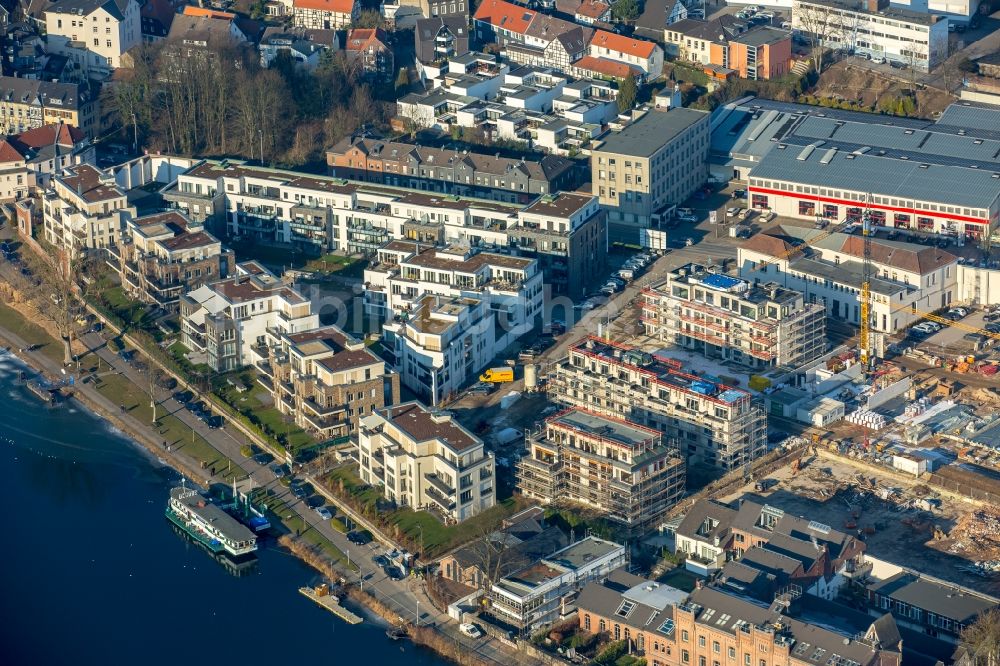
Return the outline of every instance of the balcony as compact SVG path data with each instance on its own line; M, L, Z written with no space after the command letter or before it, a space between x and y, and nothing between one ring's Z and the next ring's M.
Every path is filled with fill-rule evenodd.
M449 497L455 494L455 489L447 484L443 479L436 474L425 474L425 478L431 485L433 487L439 491L444 495Z
M456 503L443 495L432 486L426 489L425 492L426 496L447 513L451 512L456 508Z
M312 396L302 402L303 406L311 413L321 417L330 417L334 415L346 413L346 406L338 404L327 405L317 402Z

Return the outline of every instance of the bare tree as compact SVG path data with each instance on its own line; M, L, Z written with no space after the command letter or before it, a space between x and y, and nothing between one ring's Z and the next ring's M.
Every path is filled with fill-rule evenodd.
M1000 666L1000 612L996 609L991 609L980 614L976 621L964 629L961 634L962 643L968 650L968 659L967 663L971 666Z
M504 531L503 518L499 517L491 520L484 520L478 526L474 540L468 546L475 554L475 558L485 577L481 584L486 587L500 579L512 558L511 543L511 536Z
M822 73L825 51L831 44L842 43L845 33L845 27L839 14L835 8L816 4L796 4L793 13L793 19L809 40L813 57L816 67L817 73Z

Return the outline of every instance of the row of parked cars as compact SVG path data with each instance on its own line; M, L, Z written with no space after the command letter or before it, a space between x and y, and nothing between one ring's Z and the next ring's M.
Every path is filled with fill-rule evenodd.
M656 258L653 254L644 252L636 255L626 261L621 268L611 275L606 283L599 289L600 293L605 295L610 296L619 291L623 290L626 284L634 279L649 265L654 262Z

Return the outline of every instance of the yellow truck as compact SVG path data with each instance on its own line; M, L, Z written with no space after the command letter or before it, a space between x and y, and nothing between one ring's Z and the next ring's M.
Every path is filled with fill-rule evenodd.
M505 367L494 367L486 370L479 378L479 382L493 383L495 384L511 382L514 380L514 373L513 368Z

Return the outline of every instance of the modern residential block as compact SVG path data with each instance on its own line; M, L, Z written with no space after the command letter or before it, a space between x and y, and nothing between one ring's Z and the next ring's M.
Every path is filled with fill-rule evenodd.
M169 309L176 309L182 295L207 283L226 278L235 267L235 256L233 252L222 247L221 242L203 229L202 224L191 221L179 212L171 211L126 220L121 242L108 248L108 264L119 273L123 288L134 298Z
M488 604L486 611L499 620L518 629L525 634L568 615L572 610L572 596L590 582L601 578L626 563L626 554L624 545L589 536L545 557L534 563L491 584L487 594Z
M50 188L43 195L43 211L44 233L46 241L73 256L85 249L106 248L120 243L127 218L135 214L135 208L128 205L126 195L115 183L114 178L93 166L85 163L64 171L63 175L54 177Z
M619 131L610 133L593 146L591 158L591 191L599 197L599 203L608 210L609 235L612 240L638 244L640 229L650 227L654 222L654 215L671 205L683 202L707 181L707 166L709 147L709 113L678 107L671 110L649 110Z
M551 196L543 196L519 212L517 223L508 229L509 244L516 247L519 253L536 258L539 262L551 295L566 295L573 299L581 297L604 273L608 246L606 214L593 195L573 192L562 192Z
M698 351L710 358L717 358L757 368L801 366L826 352L825 311L821 304L807 302L801 293L772 283L758 284L711 271L700 265L688 264L670 272L665 280L643 290L641 321L647 334L662 341Z
M572 408L545 420L539 429L526 437L526 452L517 465L518 488L522 495L547 503L568 501L583 505L613 520L636 530L657 523L666 511L678 502L685 490L685 465L676 452L663 443L662 433L621 419L605 416L579 408Z
M698 462L725 470L737 469L764 454L766 447L766 417L762 405L747 391L726 386L683 371L681 363L591 335L571 346L566 360L557 365L549 384L549 395L558 402L625 419L664 432L663 441L686 458L689 465Z
M319 324L318 315L312 312L310 301L254 261L236 265L235 276L202 286L182 296L180 302L181 341L188 349L205 355L204 362L217 372L232 370L254 363L257 357L252 348L266 346L268 335L303 332L317 328Z
M399 402L399 377L362 342L351 337L334 325L296 333L288 333L269 327L264 346L254 348L259 382L270 391L275 406L279 411L292 417L297 425L322 438L345 441L356 432L359 421L379 409Z
M485 451L483 442L464 428L448 414L428 409L418 402L408 402L400 405L377 410L360 420L358 434L358 455L361 477L364 482L382 488L385 497L401 506L429 510L443 517L446 522L461 522L495 505L495 468L493 455Z

